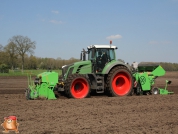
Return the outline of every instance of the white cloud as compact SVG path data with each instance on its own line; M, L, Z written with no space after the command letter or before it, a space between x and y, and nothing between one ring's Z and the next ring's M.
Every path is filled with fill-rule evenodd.
M171 44L171 41L150 41L149 44L154 45L166 45Z
M112 35L105 38L109 40L114 39L118 39L122 38L122 36L118 34L116 35Z
M55 20L50 20L51 23L56 24L62 24L64 22Z
M52 10L51 12L55 14L59 14L59 11Z

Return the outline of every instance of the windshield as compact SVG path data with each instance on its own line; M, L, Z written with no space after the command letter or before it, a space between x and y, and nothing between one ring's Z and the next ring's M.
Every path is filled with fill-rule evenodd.
M97 48L96 51L95 57L92 57L92 49L89 49L88 52L88 60L90 60L99 56L103 55L107 55L108 59L108 60L112 60L115 59L115 55L114 50L113 48L107 49L109 48Z
M88 60L91 60L92 58L92 50L90 48L88 51Z

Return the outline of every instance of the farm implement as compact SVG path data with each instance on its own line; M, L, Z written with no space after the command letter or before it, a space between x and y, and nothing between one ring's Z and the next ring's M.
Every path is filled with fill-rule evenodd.
M159 64L147 63L141 63L137 65L139 66L138 67L133 74L134 80L135 78L134 85L134 93L138 95L142 95L145 94L147 95L152 94L154 95L159 94L164 95L171 94L174 92L169 92L167 89L167 85L172 83L171 82L171 81L166 80L166 84L165 88L161 88L155 87L155 80L157 77L165 75L165 71Z
M47 99L56 99L54 92L55 87L58 82L58 73L50 71L46 72L44 72L38 75L37 76L33 82L30 75L29 77L28 75L28 85L29 85L25 92L26 99L36 99L40 98Z
M134 69L130 66L121 61L116 60L116 55L115 51L118 47L110 45L92 45L87 47L87 51L83 50L81 53L81 61L68 65L62 66L62 74L59 76L57 72L49 71L39 74L33 82L30 75L28 78L28 87L25 92L26 98L29 99L36 99L40 98L51 99L56 99L54 91L56 91L59 93L63 93L69 98L73 98L78 99L90 97L91 92L95 92L99 94L101 93L105 93L109 96L126 96L135 94L139 95L146 94L168 94L172 93L167 90L167 84L171 83L170 81L166 81L166 85L164 89L154 87L155 80L158 76L162 76L165 74L165 70L161 66L157 65L138 65L138 68ZM88 59L85 58L87 54Z

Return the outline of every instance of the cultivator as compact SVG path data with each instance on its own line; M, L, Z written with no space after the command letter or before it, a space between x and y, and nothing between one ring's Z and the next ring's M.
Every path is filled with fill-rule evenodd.
M44 72L38 75L37 76L34 81L31 78L31 76L28 76L28 85L29 85L25 92L26 99L52 99L56 99L54 92L55 87L58 82L58 73L50 71L46 72Z
M167 85L172 83L171 82L171 81L166 80L166 84L165 88L159 88L155 87L155 80L157 77L165 75L165 71L159 64L141 63L138 66L138 67L133 74L133 76L135 79L134 86L134 90L135 94L139 95L146 94L160 94L162 95L171 94L174 92L169 92L167 89Z

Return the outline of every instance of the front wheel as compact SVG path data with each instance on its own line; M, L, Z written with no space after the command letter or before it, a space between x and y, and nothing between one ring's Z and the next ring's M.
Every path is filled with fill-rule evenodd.
M74 75L70 75L67 79L65 83L65 91L68 97L71 98L79 99L89 97L90 93L90 85L88 80L85 75L77 74L72 74Z
M132 94L133 86L133 79L132 75L128 69L126 67L122 66L118 66L111 70L109 74L108 73L107 83L107 87L109 94L109 95L114 96L125 96L130 95Z

